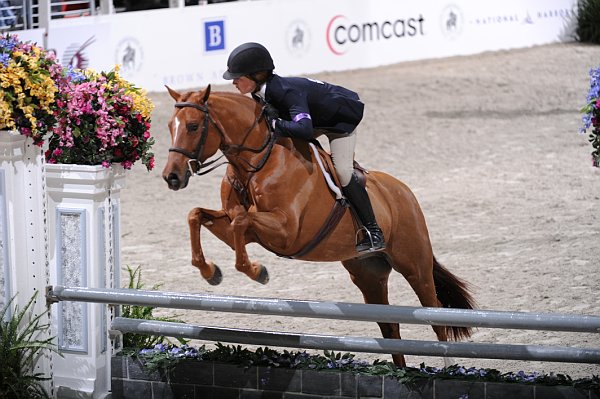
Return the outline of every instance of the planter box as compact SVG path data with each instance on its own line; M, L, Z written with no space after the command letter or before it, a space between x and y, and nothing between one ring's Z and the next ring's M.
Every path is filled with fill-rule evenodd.
M563 398L576 399L600 399L600 392L577 389L565 386L548 386L513 383L480 382L468 381L437 379L408 386L393 378L334 371L296 370L280 368L252 367L247 369L233 364L205 361L183 360L175 366L169 379L164 374L157 372L148 373L139 361L125 356L114 356L112 360L112 399L182 398L189 399L246 399L332 399L355 398L418 399L555 399Z

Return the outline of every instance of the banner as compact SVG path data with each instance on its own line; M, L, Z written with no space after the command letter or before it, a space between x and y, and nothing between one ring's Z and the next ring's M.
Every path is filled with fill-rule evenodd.
M49 47L55 50L60 60L74 65L80 61L95 69L106 69L120 63L122 73L130 80L150 91L163 91L166 84L175 89L200 88L210 83L224 84L222 77L230 51L243 42L256 41L266 46L273 55L277 73L286 76L374 67L406 61L471 54L572 40L575 21L576 0L502 0L480 2L472 0L432 0L427 2L387 0L256 0L75 18L51 21L48 39Z

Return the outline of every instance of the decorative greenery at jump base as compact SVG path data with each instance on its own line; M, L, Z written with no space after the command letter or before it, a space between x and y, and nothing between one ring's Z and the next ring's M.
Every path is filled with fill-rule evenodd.
M204 345L199 348L194 348L187 345L179 346L161 342L153 347L139 350L128 348L123 354L140 360L148 372L158 371L167 377L168 382L170 372L183 360L210 361L235 364L245 368L256 367L283 368L287 369L325 371L339 371L394 378L407 385L438 378L466 381L477 381L566 386L595 391L600 391L600 375L577 379L564 374L543 374L535 372L501 372L495 369L468 367L457 365L441 368L427 366L422 362L419 367L408 367L400 368L387 361L376 360L372 363L356 359L355 354L324 351L323 355L310 354L305 351L286 351L280 352L264 346L253 351L240 346L224 345L218 342L215 349L209 350Z

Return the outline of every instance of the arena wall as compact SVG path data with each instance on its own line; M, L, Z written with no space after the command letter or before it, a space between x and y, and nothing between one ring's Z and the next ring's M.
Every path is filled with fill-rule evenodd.
M429 2L386 0L256 0L82 17L51 20L45 44L56 53L63 64L107 70L119 63L124 76L149 91L163 91L165 84L177 89L197 88L209 84L224 84L222 77L229 52L241 42L257 41L267 46L273 54L277 72L283 75L305 74L366 68L401 62L517 48L571 40L575 19L576 0L497 0L482 2L471 0L433 0Z

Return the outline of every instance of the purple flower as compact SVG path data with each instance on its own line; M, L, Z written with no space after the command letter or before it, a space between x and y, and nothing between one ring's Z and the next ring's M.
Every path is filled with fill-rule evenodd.
M184 352L181 348L175 347L173 347L173 348L169 350L169 354L176 357L182 357L184 356Z
M7 67L9 62L10 57L9 54L1 53L0 54L0 63L5 67Z
M66 73L68 78L73 82L75 83L79 83L83 82L87 80L87 78L84 73L80 70L73 68L70 64Z
M5 52L10 52L17 46L18 42L17 36L15 35L8 35L5 37L0 38L0 51Z

